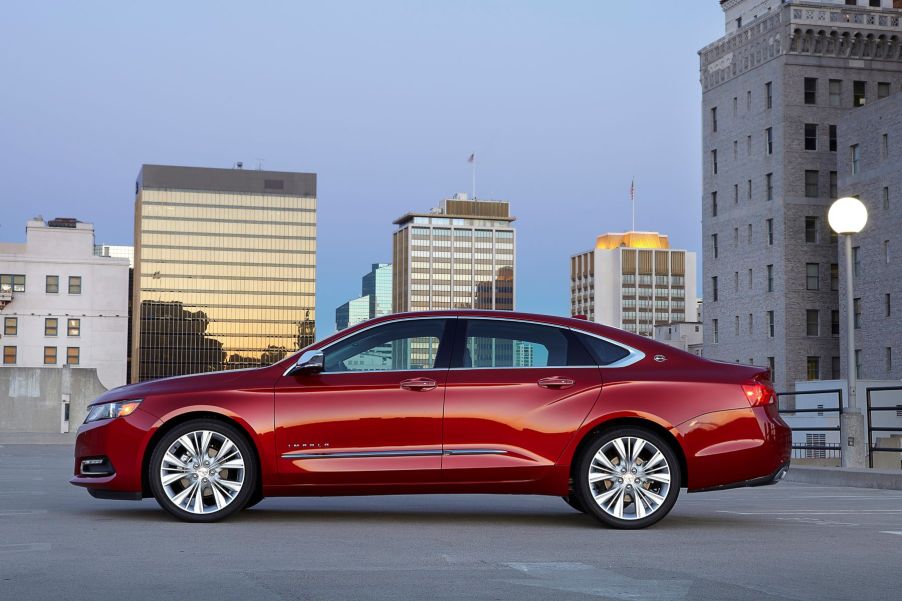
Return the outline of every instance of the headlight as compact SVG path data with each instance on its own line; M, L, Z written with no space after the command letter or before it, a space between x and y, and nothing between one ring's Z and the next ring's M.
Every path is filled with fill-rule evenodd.
M141 399L125 400L117 401L95 405L90 407L84 423L127 416L134 412L141 402Z

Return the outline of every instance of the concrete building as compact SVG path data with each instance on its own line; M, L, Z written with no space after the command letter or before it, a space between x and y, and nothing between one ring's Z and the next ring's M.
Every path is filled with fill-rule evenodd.
M392 307L394 312L455 308L513 310L515 303L515 231L512 225L515 218L509 215L509 203L505 201L467 199L466 194L458 194L453 198L443 200L438 208L425 213L409 213L394 221L398 228L393 237Z
M702 356L703 352L703 337L702 324L699 320L692 322L675 322L656 325L654 331L654 339L684 351L692 353L698 356Z
M135 264L133 302L132 381L141 381L161 377L270 364L314 341L316 256L316 174L303 173L143 165L136 184L135 225Z
M902 82L902 47L900 43L902 10L894 9L892 1L848 3L832 1L726 0L721 3L726 19L725 35L699 51L703 125L703 275L705 306L705 356L715 359L770 366L777 388L784 389L798 380L839 377L837 245L826 221L827 208L838 193L837 130L847 113L900 89Z
M7 367L40 368L59 368L65 366L96 370L101 386L112 388L126 383L126 358L128 315L128 260L95 255L94 225L67 218L44 221L37 217L26 224L26 243L0 243L0 317L2 324L3 365Z
M696 275L696 256L694 252L669 248L669 238L656 232L607 233L598 237L592 250L570 257L571 316L579 315L596 322L652 337L656 325L674 322L693 321L697 320Z
M362 277L362 296L348 301L336 309L336 327L339 331L367 320L391 313L392 283L392 265L384 263L374 263L370 272Z
M853 290L856 296L854 321L857 325L855 354L860 379L902 379L902 258L902 138L902 93L897 93L849 113L838 125L839 195L858 197L868 209L869 219L863 231L853 237ZM847 358L845 303L840 303L839 331L843 358ZM839 298L844 299L846 278L844 250L840 244Z

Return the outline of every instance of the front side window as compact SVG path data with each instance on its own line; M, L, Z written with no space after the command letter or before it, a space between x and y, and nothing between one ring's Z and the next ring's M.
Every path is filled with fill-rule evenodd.
M429 369L440 367L437 363L445 329L449 320L445 319L424 319L399 321L381 325L362 331L332 345L324 350L324 372L361 372Z
M465 368L532 367L573 366L589 366L597 364L570 331L558 327L504 320L480 319L467 319L461 325L465 328L463 350L459 366Z

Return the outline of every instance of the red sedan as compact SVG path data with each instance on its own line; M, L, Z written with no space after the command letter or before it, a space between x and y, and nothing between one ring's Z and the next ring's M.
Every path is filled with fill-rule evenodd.
M213 522L259 502L263 497L427 493L514 493L562 496L573 507L614 528L641 528L657 522L671 510L682 486L690 492L775 483L785 474L790 458L790 430L780 418L765 368L715 363L635 335L582 320L507 312L444 311L394 315L370 321L339 333L271 366L155 380L110 390L95 401L77 434L74 483L99 498L138 499L153 495L164 510L185 521Z

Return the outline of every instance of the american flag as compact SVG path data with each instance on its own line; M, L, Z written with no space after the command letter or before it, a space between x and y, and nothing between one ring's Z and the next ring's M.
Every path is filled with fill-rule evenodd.
M475 161L475 153L471 153L471 154L468 159L468 163L473 164Z

